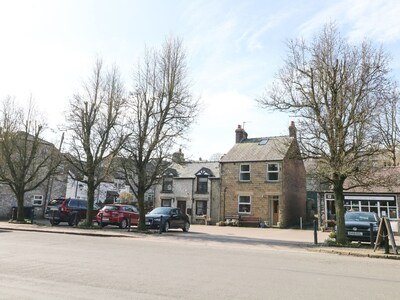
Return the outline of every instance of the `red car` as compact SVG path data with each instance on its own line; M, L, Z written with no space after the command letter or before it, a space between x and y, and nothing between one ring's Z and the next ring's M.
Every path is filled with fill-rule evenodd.
M103 227L109 225L117 225L121 228L127 228L129 218L131 221L131 225L138 225L139 221L139 213L136 207L131 205L123 204L108 204L101 208L96 216L96 220L99 225Z

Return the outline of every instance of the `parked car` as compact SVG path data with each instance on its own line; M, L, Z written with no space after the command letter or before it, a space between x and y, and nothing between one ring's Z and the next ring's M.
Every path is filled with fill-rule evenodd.
M57 225L61 222L67 222L71 226L86 218L87 210L87 200L67 198L69 199L61 198L49 200L45 213L45 218L49 220L52 225ZM94 215L96 215L99 209L98 205L94 202L93 211Z
M101 208L96 216L96 220L100 226L117 225L121 228L128 228L128 220L130 219L132 225L138 225L139 219L139 213L136 207L131 205L123 204L107 204L102 208Z
M353 241L370 242L370 225L372 222L373 236L373 240L375 242L378 231L380 222L380 218L376 213L372 212L345 212L345 224L346 234L349 241Z
M185 232L189 231L190 226L189 217L185 214L178 208L168 207L159 207L154 209L145 216L145 224L147 228L154 229L159 229L161 225L161 227L164 232L166 232L170 229L175 228L180 228ZM162 217L162 223L160 222Z

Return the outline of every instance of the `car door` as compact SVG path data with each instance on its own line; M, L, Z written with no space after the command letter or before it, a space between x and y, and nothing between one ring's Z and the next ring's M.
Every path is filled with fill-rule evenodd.
M125 206L124 209L127 220L129 217L131 221L131 225L138 225L139 214L136 208L132 206Z
M182 228L183 226L182 216L181 213L180 209L173 209L171 210L170 227L173 228Z
M183 212L179 209L177 209L177 228L183 228L185 223L185 220Z
M78 209L77 207L79 214L80 218L82 219L86 219L87 211L87 201L85 200L78 200Z

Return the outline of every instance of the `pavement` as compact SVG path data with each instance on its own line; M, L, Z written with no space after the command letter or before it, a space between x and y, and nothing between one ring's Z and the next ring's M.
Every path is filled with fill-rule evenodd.
M180 242L189 240L203 243L211 243L223 245L227 243L244 246L252 245L261 246L268 246L279 250L280 248L303 249L308 251L376 258L395 259L400 259L400 254L395 254L394 249L390 245L389 254L385 254L383 248L379 248L375 251L367 244L357 244L353 243L353 247L338 247L330 246L327 242L330 232L317 231L317 244L314 243L314 230L302 229L254 228L226 226L200 225L192 224L189 233L184 233L180 230L161 234L157 231L150 231L150 234L140 232L133 226L129 232L127 229L120 229L116 226L108 226L104 228L99 228L88 229L77 227L72 227L65 225L51 226L48 220L35 220L33 224L20 224L8 222L4 220L0 222L0 230L7 231L25 231L40 232L60 234L68 234L107 237L168 239ZM400 236L395 235L395 241L396 245L400 245Z

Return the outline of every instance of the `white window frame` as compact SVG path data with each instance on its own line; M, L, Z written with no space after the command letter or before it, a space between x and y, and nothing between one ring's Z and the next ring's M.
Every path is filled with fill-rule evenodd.
M162 192L172 192L173 190L173 177L167 176L163 178L163 181Z
M251 214L251 196L247 195L239 195L238 198L238 213L241 214ZM247 205L249 206L249 210L247 211L241 211L241 205ZM249 202L243 201L244 199L242 198L245 198L249 200Z
M208 205L208 201L206 200L197 200L196 203L196 208L195 212L196 216L200 216L207 215ZM201 210L203 210L205 205L205 214L204 212L202 213L198 213L199 209L198 205L201 204Z
M34 195L32 201L32 206L43 206L43 195Z
M168 198L170 199L161 199L161 206L164 207L172 207L172 199ZM168 204L170 205L167 205Z
M251 168L250 164L242 164L240 165L239 176L239 181L244 182L249 182L251 179ZM245 175L243 174L248 174L249 179L242 179L242 175ZM244 166L248 166L248 170L243 171L242 168Z
M278 162L270 162L272 163L267 163L267 176L266 180L269 182L279 182L281 179L281 164ZM276 180L270 179L270 174L277 174L277 178L278 177ZM277 170L269 170L269 166L271 166L272 165L277 165Z

